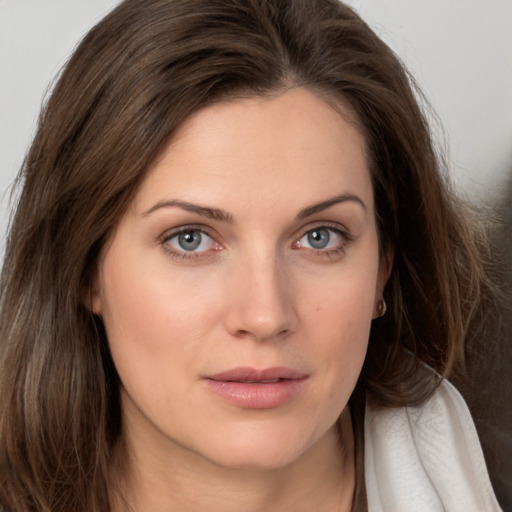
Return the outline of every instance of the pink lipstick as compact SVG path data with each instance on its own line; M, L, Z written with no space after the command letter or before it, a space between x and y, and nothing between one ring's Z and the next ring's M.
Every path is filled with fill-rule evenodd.
M269 409L278 407L283 405L297 395L308 378L308 375L283 367L277 367L260 370L249 367L241 367L205 377L204 379L210 390L232 404L242 408L257 409Z

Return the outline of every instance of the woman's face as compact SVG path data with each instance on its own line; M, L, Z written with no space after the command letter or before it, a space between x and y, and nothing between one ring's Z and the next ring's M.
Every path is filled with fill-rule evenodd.
M362 135L329 106L307 90L298 88L272 98L258 98L221 103L197 112L182 125L166 150L149 171L133 201L103 251L93 297L93 309L103 317L114 362L120 377L124 432L132 446L142 452L196 458L229 467L262 468L283 467L322 444L322 440L335 435L335 423L346 406L360 372L366 352L370 327L384 284L386 271L380 266L372 187Z

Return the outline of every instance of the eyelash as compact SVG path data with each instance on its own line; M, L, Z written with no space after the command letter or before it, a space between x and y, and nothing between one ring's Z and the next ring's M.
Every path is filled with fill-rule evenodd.
M204 226L194 225L185 225L171 231L163 234L160 240L160 243L166 252L172 257L179 260L193 260L213 256L212 252L217 252L223 249L222 245L215 241L215 237ZM340 229L340 226L324 222L318 225L310 226L303 230L301 235L296 238L291 247L295 250L303 249L309 253L314 257L325 259L335 259L345 254L348 244L354 240L348 231ZM170 247L168 242L181 234L189 232L197 232L210 238L217 247L212 250L197 251L176 250ZM315 230L317 231L324 230L334 233L341 238L341 242L335 248L329 249L315 249L298 245L300 240Z
M203 258L211 255L206 253L215 252L222 250L222 246L217 242L216 243L215 238L204 226L192 225L185 225L164 234L161 238L160 242L166 252L172 257L179 260L194 260L198 258ZM171 248L168 242L182 233L197 232L210 238L217 247L216 249L197 252L195 251L182 251Z
M337 246L331 249L323 249L303 248L305 250L312 253L313 257L330 260L334 260L342 256L346 253L347 246L353 241L353 237L349 231L340 228L339 224L333 224L324 222L313 226L308 226L296 240L293 244L293 246L299 244L300 240L312 232L315 231L325 230L335 234L340 237L341 241ZM302 248L297 246L296 249Z

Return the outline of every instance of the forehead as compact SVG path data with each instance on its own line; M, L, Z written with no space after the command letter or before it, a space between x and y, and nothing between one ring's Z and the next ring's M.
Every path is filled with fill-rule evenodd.
M289 204L314 202L337 193L355 193L362 196L366 203L373 203L373 195L366 154L365 140L347 110L345 116L343 106L334 107L304 88L295 88L273 97L258 97L220 103L209 106L195 113L180 126L165 150L150 168L137 197L137 209L143 209L158 196L165 195L203 202L213 199L229 203L229 199L244 200L246 205L273 206L285 198Z

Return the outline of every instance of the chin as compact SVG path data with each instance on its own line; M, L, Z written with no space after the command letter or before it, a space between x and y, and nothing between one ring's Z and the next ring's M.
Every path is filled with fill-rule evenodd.
M248 449L232 447L229 454L228 452L209 460L217 465L226 469L231 469L239 471L267 471L276 470L287 467L297 461L303 453L300 450L286 449L286 447L280 447L279 450L258 447L257 449Z
M322 436L309 432L300 431L300 429L286 428L261 429L256 427L248 429L244 432L236 432L227 433L220 443L216 443L216 447L211 444L207 453L203 453L209 460L222 467L239 470L256 471L275 470L289 466L306 457L311 447L319 442ZM326 432L323 437L328 437Z

